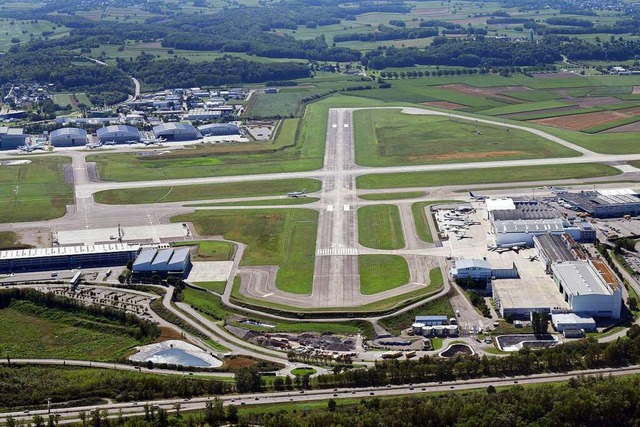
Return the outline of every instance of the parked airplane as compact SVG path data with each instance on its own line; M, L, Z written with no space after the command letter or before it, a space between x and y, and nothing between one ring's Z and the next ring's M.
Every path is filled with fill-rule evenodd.
M101 147L103 144L99 142L97 143L87 143L85 146L86 148L93 149Z
M103 145L110 145L112 146L117 144L118 143L114 140L110 140L112 141L105 141L100 144Z
M305 194L306 189L304 189L301 191L290 192L285 195L288 197L297 198L302 197L306 197L306 192Z
M161 137L157 138L142 138L140 142L144 144L145 145L151 145L164 142L166 141L165 138Z
M489 196L483 195L474 195L470 190L469 192L469 197L470 195L471 199L481 201L485 200L490 197Z
M28 153L37 150L44 150L48 147L46 147L46 142L39 142L39 143L28 145L18 147L18 150L22 152L26 152Z

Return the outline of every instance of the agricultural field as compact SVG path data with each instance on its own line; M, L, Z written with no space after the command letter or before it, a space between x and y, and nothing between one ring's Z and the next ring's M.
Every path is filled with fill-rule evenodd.
M284 291L301 294L310 294L312 288L318 213L307 209L255 209L247 210L196 211L195 213L172 217L172 222L193 222L199 234L211 236L220 235L229 240L242 242L248 245L240 265L279 265L276 286Z
M356 156L356 163L365 166L398 166L402 165L456 162L473 162L493 160L508 160L530 158L546 158L575 156L579 153L526 131L479 123L470 120L452 119L445 116L409 115L396 110L361 110L354 113Z
M28 156L31 163L19 165L0 165L0 182L5 183L0 188L0 223L46 220L61 217L66 213L66 206L74 204L73 185L66 182L64 169L65 165L70 166L71 161L68 157Z
M137 204L179 202L184 201L218 199L284 195L288 192L304 189L310 193L320 190L321 184L319 180L301 178L299 179L271 180L216 184L201 184L186 186L167 186L133 189L106 190L95 194L95 202L107 204Z
M377 249L402 249L405 245L402 224L399 213L398 207L394 205L372 205L359 208L357 212L358 218L358 226L359 242L364 246Z
M429 172L415 172L388 174L374 174L359 176L356 181L359 189L408 188L419 186L440 186L521 182L534 181L545 181L588 178L595 177L620 175L621 171L611 166L593 163L587 164L566 164L561 168L554 165L542 166L509 167L454 170L444 173L439 171Z
M127 328L106 319L84 315L80 319L76 313L71 314L61 310L39 306L27 301L13 301L9 307L0 310L0 322L3 326L4 333L0 335L0 354L6 357L17 358L46 358L112 361L120 358L135 346L145 344L129 335Z
M399 287L408 283L410 278L408 266L406 261L403 257L395 255L361 255L358 257L360 276L360 292L364 295L370 295Z
M48 37L53 38L66 36L70 30L63 26L57 26L48 21L42 20L15 20L11 18L0 18L0 51L8 51L12 45L17 44L23 44L31 40L42 37L42 33L51 33ZM17 43L13 43L13 41L19 40Z
M52 99L54 103L63 107L69 105L73 111L79 111L80 103L87 107L92 107L93 105L87 94L83 92L79 92L74 94L62 93L52 95Z

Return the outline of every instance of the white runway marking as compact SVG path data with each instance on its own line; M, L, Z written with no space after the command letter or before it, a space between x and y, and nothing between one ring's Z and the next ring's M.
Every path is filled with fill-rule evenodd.
M344 124L344 128L348 128L349 126L349 124Z
M333 124L332 127L333 128L337 128L337 124Z
M333 210L333 205L327 205L327 210L328 212L332 212Z
M265 298L269 297L275 294L272 292L270 293L268 293L262 296Z
M350 209L350 205L344 205L343 209L345 210L343 211L349 211Z
M321 256L342 255L358 255L358 249L356 248L334 247L332 248L321 248L316 251L316 256Z

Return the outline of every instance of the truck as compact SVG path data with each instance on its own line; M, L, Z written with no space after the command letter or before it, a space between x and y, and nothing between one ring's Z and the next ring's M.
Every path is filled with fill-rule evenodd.
M396 359L402 357L403 353L400 351L396 351L398 352L387 352L382 355L382 358L385 359Z

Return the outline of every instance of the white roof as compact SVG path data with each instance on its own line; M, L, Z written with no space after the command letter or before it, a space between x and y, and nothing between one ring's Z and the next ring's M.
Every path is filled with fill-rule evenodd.
M48 256L64 256L82 254L89 254L112 253L134 251L139 249L140 245L131 245L123 243L114 243L110 244L104 244L88 246L76 246L45 248L27 249L23 249L0 251L0 260L18 259L29 258L34 258Z
M555 324L561 323L562 324L580 324L589 323L595 325L595 320L591 317L583 317L578 315L574 313L557 313L551 315L552 321Z
M487 211L502 210L515 210L516 208L515 203L514 205L513 199L509 198L498 198L494 199L490 198L485 200L485 206Z
M557 276L562 280L563 286L567 293L577 296L582 295L612 295L612 291L606 284L604 280L590 261L580 260L582 261L574 261L552 264L552 270L555 276Z
M459 270L467 268L478 268L491 269L490 263L486 260L480 259L459 259L455 261L455 269Z

